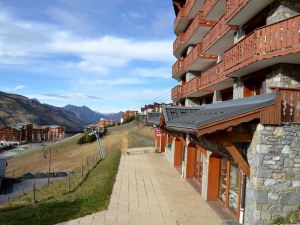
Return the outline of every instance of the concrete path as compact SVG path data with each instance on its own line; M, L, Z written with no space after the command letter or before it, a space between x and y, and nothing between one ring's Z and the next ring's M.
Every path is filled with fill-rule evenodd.
M192 187L189 183L182 179L176 169L172 166L163 158L161 154L149 153L145 154L123 155L121 159L119 170L108 210L71 221L59 225L218 225L222 222L219 217Z

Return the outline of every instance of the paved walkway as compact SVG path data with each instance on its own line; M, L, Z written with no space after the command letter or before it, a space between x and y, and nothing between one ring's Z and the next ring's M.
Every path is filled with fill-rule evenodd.
M161 154L149 153L145 154L123 155L121 159L119 170L108 210L71 221L60 224L63 225L219 225L221 221L217 214L208 205L192 187L190 184L180 177L179 173L163 158Z

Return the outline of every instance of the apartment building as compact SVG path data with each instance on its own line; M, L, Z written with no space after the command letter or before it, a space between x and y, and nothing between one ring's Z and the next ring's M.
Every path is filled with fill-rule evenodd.
M113 126L117 125L117 121L113 120L109 120L107 119L101 118L98 124L95 125L101 127Z
M38 142L42 141L46 141L61 140L65 138L65 128L61 126L56 125L50 126L41 126L31 123L19 123L14 125L6 127L0 128L0 140L10 141L14 141L28 143Z
M165 143L160 151L165 151L165 156L178 170L199 192L223 218L238 221L242 224L261 225L266 224L281 216L285 216L300 205L300 44L300 1L287 0L173 0L176 17L174 24L174 31L177 37L173 46L174 57L178 58L172 69L173 78L180 84L171 90L172 99L180 105L176 107L165 107L160 117L154 116L152 123L160 127L166 134Z

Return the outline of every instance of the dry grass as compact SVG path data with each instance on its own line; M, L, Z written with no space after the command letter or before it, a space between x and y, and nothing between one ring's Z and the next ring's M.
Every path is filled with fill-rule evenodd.
M77 145L77 141L81 135L77 135L72 137L56 143L51 144L47 147L47 159L44 158L44 153L41 151L30 152L26 154L18 156L8 161L7 175L11 175L15 172L15 177L21 176L25 173L29 172L33 173L42 172L47 172L49 163L49 149L51 149L51 171L68 170L73 170L80 167L85 162L87 157L92 157L95 153L97 151L98 147L96 142L82 145ZM102 142L103 145L107 151L118 148L118 146L121 146L122 137L126 134L126 130L119 131L117 130L110 133L110 135L103 137Z

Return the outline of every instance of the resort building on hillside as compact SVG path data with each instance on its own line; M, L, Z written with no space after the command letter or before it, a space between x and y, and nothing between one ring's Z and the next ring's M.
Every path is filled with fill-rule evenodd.
M137 117L138 113L138 111L132 111L128 110L124 112L122 112L121 117L121 124L125 122L127 120L134 117Z
M65 138L65 128L61 126L56 125L50 126L41 126L31 123L21 123L1 128L0 129L0 140L7 141L13 141L21 143L30 143L46 141L56 141L61 140Z
M99 127L116 126L117 125L117 121L113 120L109 120L102 118L101 118L98 124L95 125Z
M172 69L173 76L180 84L172 89L171 97L178 105L165 107L160 115L150 115L148 121L155 125L165 134L164 143L160 145L160 151L165 152L165 156L178 170L182 177L192 184L201 195L223 218L238 221L242 224L263 225L281 216L285 216L300 205L300 5L300 1L287 0L173 0L176 15L174 30L177 37L173 46L173 51L177 60Z

